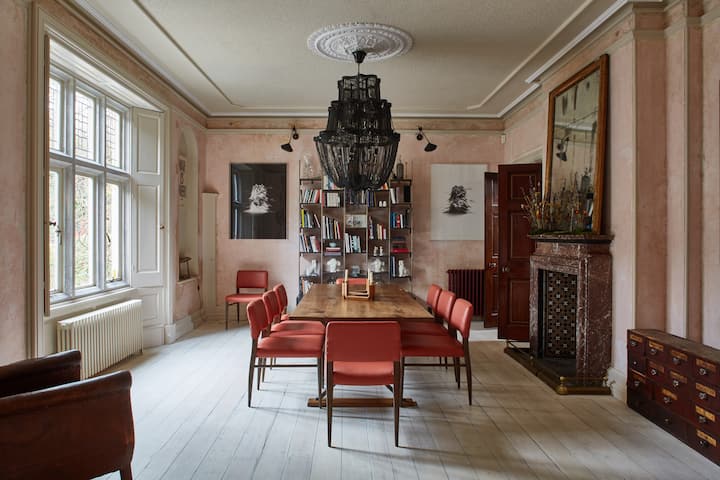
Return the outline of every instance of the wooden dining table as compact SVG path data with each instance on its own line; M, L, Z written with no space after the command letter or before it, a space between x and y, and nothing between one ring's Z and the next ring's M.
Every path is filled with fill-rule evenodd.
M326 323L332 320L395 320L401 323L406 320L415 320L434 321L434 316L419 302L409 293L394 284L375 284L375 294L373 300L363 299L342 298L341 285L331 284L317 284L312 287L295 309L289 316L290 320L314 320ZM339 407L344 406L348 407L359 406L373 407L378 406L392 406L392 398L346 398L334 398L333 404ZM308 406L317 407L324 403L324 398L320 400L315 397L308 399ZM402 398L402 407L418 406L416 402L411 398Z
M340 285L332 284L319 284L313 286L294 310L289 315L290 320L318 320L326 323L330 320L396 320L400 322L404 320L421 320L434 321L434 316L409 293L394 284L375 284L375 294L373 300L353 298L343 299Z

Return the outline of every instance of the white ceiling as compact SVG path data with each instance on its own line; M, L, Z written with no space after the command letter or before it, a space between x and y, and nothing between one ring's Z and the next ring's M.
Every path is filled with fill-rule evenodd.
M312 53L306 45L308 35L323 26L352 22L369 22L393 25L411 34L415 44L407 54L381 62L364 64L360 71L380 76L382 95L392 103L393 116L452 117L498 117L534 88L529 80L558 59L566 50L629 0L213 0L77 0L78 4L110 30L209 116L263 115L326 116L329 102L337 97L336 81L343 75L351 75L357 70L353 64L324 59Z

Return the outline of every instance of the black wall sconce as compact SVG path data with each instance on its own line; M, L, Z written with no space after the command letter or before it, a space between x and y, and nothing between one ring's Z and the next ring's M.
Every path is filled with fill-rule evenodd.
M427 145L424 147L424 151L427 152L431 152L437 149L437 145L430 142L428 138L424 132L421 126L418 126L418 132L416 136L416 140L420 141L424 139L427 141Z
M293 149L291 143L292 140L296 140L300 137L295 127L293 125L290 137L287 143L281 145L281 149L287 152L293 152Z

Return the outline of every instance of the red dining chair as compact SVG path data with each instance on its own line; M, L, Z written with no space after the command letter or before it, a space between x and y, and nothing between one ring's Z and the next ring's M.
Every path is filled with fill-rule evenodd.
M335 385L369 386L380 385L393 385L394 428L395 446L399 444L399 410L402 397L401 368L401 351L400 328L397 322L391 321L332 321L328 323L326 333L325 356L327 375L327 411L328 447L332 447L332 424L333 394Z
M445 293L443 303L445 311L449 305L450 310L455 300L455 294L448 291L443 292L442 288L438 285L432 284L428 290L426 301L427 309L436 316L436 322L417 320L406 320L401 323L401 331L402 335L411 334L440 335L447 335L447 330L442 326L443 318L437 314L438 305L441 294ZM449 318L449 311L447 315Z
M270 335L325 335L325 327L320 321L288 321L282 321L281 309L275 289L263 294L262 298L266 311L266 315L269 320L270 326Z
M237 305L237 321L240 322L240 304L248 304L253 301L262 299L262 294L268 289L268 272L264 270L239 270L236 274L236 293L225 296L225 328L227 331L228 325L228 312L231 305ZM262 292L247 293L240 290L261 289Z
M282 283L272 287L277 296L281 311L281 321L289 319L287 311L288 303L288 299L286 289Z
M316 365L310 364L276 364L272 368L307 367L317 367L318 401L322 396L322 378L324 336L320 335L294 335L290 336L274 335L266 336L263 332L267 331L269 324L263 300L255 300L247 305L247 315L250 327L252 343L249 367L248 384L248 407L251 406L253 376L256 369L263 371L267 366L265 361L269 358L313 358L317 359ZM259 388L259 374L258 376L258 390Z
M471 364L469 348L469 336L473 310L472 304L465 299L457 299L454 303L448 322L449 335L402 335L402 343L403 369L407 366L439 366L439 363L404 363L407 357L452 357L454 361L455 379L460 389L460 367L465 367L466 371L469 404L472 404L472 383ZM458 341L454 332L460 332L462 341ZM464 358L464 363L459 363L459 358Z

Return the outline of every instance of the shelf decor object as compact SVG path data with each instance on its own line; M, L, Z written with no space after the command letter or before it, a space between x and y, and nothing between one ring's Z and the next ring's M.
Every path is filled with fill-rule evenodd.
M360 74L360 66L367 56L372 61L404 53L412 46L412 38L406 33L394 27L377 24L352 23L322 28L309 36L308 45L313 52L324 57L339 60L350 60L348 53L352 53L352 58L359 68L356 76L343 76L338 82L338 100L331 102L326 129L314 138L323 169L337 187L356 191L381 188L393 171L400 135L392 129L391 103L380 97L380 79L375 75Z

